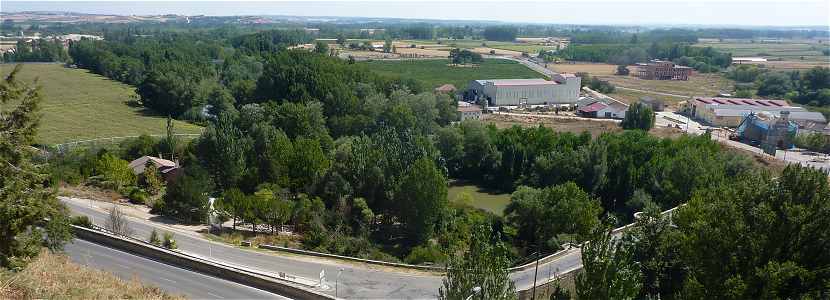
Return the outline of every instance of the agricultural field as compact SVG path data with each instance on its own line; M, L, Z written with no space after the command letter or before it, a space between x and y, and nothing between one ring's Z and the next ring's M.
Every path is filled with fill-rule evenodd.
M593 76L609 75L613 75L616 71L617 66L616 65L601 63L596 63L576 62L574 63L566 62L561 64L548 63L547 68L556 72L563 73L571 73L586 72Z
M486 59L476 67L468 67L449 66L449 61L445 59L435 59L433 60L407 60L385 61L372 61L364 63L371 69L383 75L398 76L402 78L419 80L429 88L434 88L447 83L455 85L459 89L466 87L471 80L484 79L508 79L539 78L540 74L517 62L500 59Z
M510 194L490 192L483 189L475 185L456 181L452 181L448 190L447 199L455 204L464 205L469 205L475 208L482 209L497 215L502 215L505 207L510 203ZM469 195L471 199L471 203L462 203L464 198L463 194Z
M137 98L133 87L106 78L82 69L67 68L60 64L25 64L18 78L31 84L37 77L42 88L43 101L41 105L42 120L35 142L42 144L52 144L104 137L113 137L146 134L164 134L166 130L166 117L154 115L143 108L130 106L128 102ZM199 133L202 127L179 121L174 122L176 133ZM15 67L11 64L0 64L0 74L5 78Z
M764 57L770 61L759 63L771 68L782 69L801 69L810 68L816 66L830 66L830 56L823 55L822 50L830 47L825 40L821 45L815 41L808 40L794 41L770 42L752 42L749 40L729 40L724 42L709 40L705 40L698 44L698 46L708 46L723 51L732 53L733 57L743 57L747 56L756 57Z
M708 73L704 74L696 73L689 77L688 81L674 80L646 80L631 76L609 75L596 77L610 82L617 87L624 87L644 91L649 91L680 96L715 96L720 93L731 93L734 88L734 82L717 73ZM665 95L654 94L650 96L663 96L667 98L678 98ZM634 68L629 67L633 73Z
M695 74L691 75L687 81L658 80L645 80L630 75L626 76L613 75L616 71L617 65L598 63L564 63L558 64L548 63L547 68L556 72L569 73L587 72L592 76L608 81L617 87L631 88L635 90L629 90L617 88L610 96L627 103L633 102L644 96L649 96L663 100L670 106L686 99L690 96L714 96L720 93L728 93L733 91L735 82L717 73ZM637 68L629 65L629 70L634 73Z

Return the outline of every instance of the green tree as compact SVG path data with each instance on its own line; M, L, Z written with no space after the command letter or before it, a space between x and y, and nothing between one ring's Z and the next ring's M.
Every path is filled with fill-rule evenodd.
M315 43L314 52L319 54L323 54L324 55L329 53L329 47L327 43L320 41L319 41Z
M434 225L447 206L447 181L430 159L426 158L417 159L403 178L402 183L396 194L399 207L399 213L405 225L409 242L414 245L424 242L432 236L434 229Z
M610 229L599 227L593 232L593 238L582 246L582 252L583 272L578 275L575 281L577 299L635 299L639 294L641 287L640 279L641 275L639 267L633 259L633 253L623 242L614 237Z
M527 187L520 187L511 196L511 201L505 209L506 220L518 230L517 237L529 246L536 246L542 251L558 250L562 243L568 241L577 242L582 241L590 237L595 228L599 226L598 216L602 212L598 201L592 198L573 182L562 184L540 190Z
M627 65L620 65L617 67L616 74L617 75L628 75L630 74L630 70L628 69Z
M792 83L789 77L782 73L776 72L768 72L760 75L756 81L757 95L767 97L782 97L790 91L792 87Z
M172 157L178 154L179 140L175 134L175 130L173 121L172 117L168 116L166 126L166 134L164 138L159 142L158 146L159 150L162 154L162 158L168 154Z
M488 299L501 300L518 298L514 284L510 278L508 270L510 263L508 247L501 241L498 234L494 234L489 226L482 224L478 224L472 230L469 242L469 247L456 253L448 253L449 261L447 265L446 276L443 280L443 284L439 291L439 299L450 300L467 299L471 294L473 299Z
M655 204L648 202L634 226L630 231L630 239L625 242L632 244L633 258L640 266L642 287L638 298L645 299L654 298L674 299L679 297L687 275L686 266L682 259L681 249L682 245L682 235L672 226L671 215L661 216L659 208Z
M294 140L293 146L294 152L292 156L290 172L292 181L291 186L294 191L311 191L320 178L324 175L331 165L331 161L321 146L319 140L301 137Z
M363 198L355 198L352 205L354 222L359 231L368 234L372 227L375 217L375 215L371 209Z
M0 84L0 221L0 266L15 269L20 269L45 246L54 251L60 250L65 242L71 238L66 209L55 197L54 190L45 186L48 175L41 173L42 167L32 161L30 146L34 141L39 119L38 114L41 97L39 86L33 87L16 79L22 67L18 64Z
M222 213L230 216L232 220L232 227L235 231L239 220L244 218L251 206L249 199L242 191L237 188L232 188L223 192L222 196L214 204L214 208Z
M208 198L213 189L213 184L207 172L199 166L194 164L184 166L183 174L179 176L169 184L161 205L161 213L165 215L180 219L189 222L198 223L206 220L209 207Z
M155 195L161 192L161 191L164 186L164 182L159 173L157 168L154 163L148 161L146 166L142 175L142 185L150 194Z
M683 236L681 250L683 262L688 266L689 275L684 284L684 295L695 298L778 299L820 298L826 295L830 276L830 252L826 251L830 235L830 217L830 191L826 174L819 170L790 164L777 179L766 173L746 174L697 192L685 207L678 209L674 222Z
M655 119L653 110L647 105L638 102L629 106L629 108L623 120L620 125L624 129L630 130L631 129L638 129L648 131L654 126Z
M157 155L156 150L158 142L156 139L146 134L143 134L138 137L133 139L127 139L118 145L123 151L122 157L130 160L138 158L145 155Z
M119 190L123 187L134 185L136 182L137 177L129 166L129 162L118 158L111 154L107 153L100 157L96 163L95 171L100 175L117 190Z
M224 113L215 124L211 124L204 132L197 142L196 147L199 157L204 165L210 173L217 187L221 190L229 189L238 185L247 171L246 157L251 148L251 142L234 123L234 119L230 116Z

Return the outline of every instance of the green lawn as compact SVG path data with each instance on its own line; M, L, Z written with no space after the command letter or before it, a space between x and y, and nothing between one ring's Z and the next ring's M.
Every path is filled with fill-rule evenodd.
M456 181L457 182L451 182L448 192L448 197L449 201L454 202L460 200L459 195L464 193L469 194L472 198L472 203L467 203L473 207L485 210L497 215L502 215L505 207L510 203L510 194L501 194L485 190L472 184L461 183Z
M134 88L81 69L66 68L59 64L25 64L18 78L30 83L37 77L43 88L42 93L44 100L41 106L42 118L36 141L42 144L52 144L104 137L113 137L146 134L164 134L166 130L166 117L154 116L140 107L131 107L126 103L135 97ZM175 121L176 133L200 133L201 127L183 122ZM11 64L0 64L0 74L4 78L15 66Z
M477 67L448 67L449 61L445 59L437 59L433 60L412 60L390 61L375 61L365 62L371 69L383 75L399 76L403 78L410 78L420 80L430 89L448 83L455 85L459 89L465 89L471 80L484 79L507 79L540 78L542 75L516 62L498 59L486 59Z

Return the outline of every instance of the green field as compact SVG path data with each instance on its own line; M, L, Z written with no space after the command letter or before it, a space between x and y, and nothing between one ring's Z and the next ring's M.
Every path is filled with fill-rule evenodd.
M499 59L486 59L477 67L456 67L448 66L449 61L445 59L437 59L433 60L411 60L389 61L375 61L365 62L371 69L383 75L398 76L405 79L414 79L422 81L429 89L448 83L455 85L459 89L465 88L471 80L484 79L509 79L538 78L542 76L538 73L517 62Z
M783 42L781 43L734 43L724 43L712 42L710 43L697 44L700 46L710 46L717 49L729 52L738 57L747 56L761 56L771 58L794 59L803 56L807 59L828 59L821 53L821 49L829 47L824 44L792 43Z
M824 43L820 44L810 40L795 41L767 42L762 43L757 41L753 43L749 40L731 40L723 42L713 41L707 41L695 45L700 46L709 46L722 51L732 53L733 57L755 56L767 58L767 62L759 63L774 69L805 69L817 66L830 67L830 57L823 54L821 49L827 49L830 45Z
M497 215L502 215L505 208L510 203L510 194L502 194L490 192L471 184L467 184L458 182L452 182L448 190L448 199L452 202L459 200L459 195L466 193L472 197L472 203L467 203L475 208L483 209Z
M126 103L136 97L133 87L106 78L81 69L66 68L59 64L25 64L19 76L21 80L31 83L35 78L39 78L39 84L43 86L42 93L44 100L41 106L42 118L36 141L42 144L51 144L105 137L114 137L146 134L165 134L166 117L154 116L141 107L131 107ZM183 122L175 121L176 133L200 133L201 127ZM0 74L4 78L15 66L11 64L0 64Z

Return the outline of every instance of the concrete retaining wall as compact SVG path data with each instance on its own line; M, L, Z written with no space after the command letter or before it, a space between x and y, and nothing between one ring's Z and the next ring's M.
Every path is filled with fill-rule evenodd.
M103 232L73 225L73 231L78 238L118 249L188 269L264 290L295 299L326 300L335 298L329 295L303 287L298 284L281 279L257 274L241 269L226 266L147 244L120 237Z
M572 299L576 297L575 281L576 277L582 270L581 268L579 269L574 269L557 276L556 280L551 280L541 284L537 285L535 299L549 299L550 295L555 291L557 284L562 288L570 292ZM530 289L517 291L518 293L518 299L525 300L534 299L532 286Z

